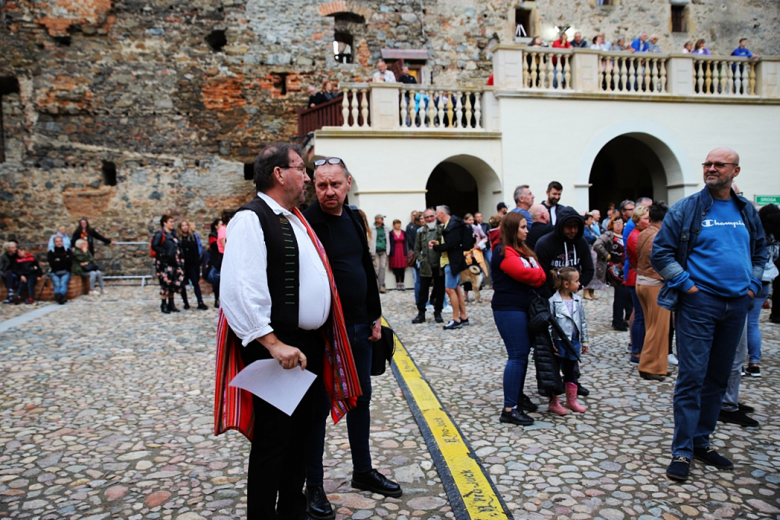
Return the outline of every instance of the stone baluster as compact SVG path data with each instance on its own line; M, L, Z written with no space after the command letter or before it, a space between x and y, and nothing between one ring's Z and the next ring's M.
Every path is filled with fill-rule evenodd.
M734 72L730 63L725 73L726 78L725 81L725 85L723 88L723 94L734 94Z
M636 61L634 58L628 58L628 76L627 91L631 91L635 90L636 82L636 74L637 70L635 65Z
M713 93L711 88L712 82L713 70L713 63L715 62L709 61L705 61L706 65L705 78L705 93L709 94Z
M444 97L445 93L443 92L438 92L438 98L436 104L438 124L436 126L440 128L444 128L444 107L446 103L446 98Z
M467 128L471 128L472 107L471 98L471 93L469 92L466 96L466 120L465 127Z
M565 84L565 88L568 90L573 90L571 79L571 56L567 56L566 58L564 78Z
M749 81L749 92L748 90L749 95L756 95L755 89L756 83L755 64L752 62L748 62L745 66L748 73Z
M547 74L546 81L547 79L546 85L544 85L545 88L552 89L554 82L555 72L554 68L558 66L553 64L554 59L553 56L555 55L548 55L547 66Z
M720 94L719 88L720 84L720 76L722 69L721 67L724 66L728 67L728 62L718 61L713 62L712 85L712 94Z
M531 62L530 67L531 71L530 78L530 89L537 89L537 80L539 76L539 65L537 61L539 57L538 53L531 53L530 56Z
M666 84L667 80L666 71L666 59L662 59L660 62L660 92L665 93L667 92Z
M400 91L400 116L401 120L400 123L402 128L407 128L407 118L408 112L407 99L406 95L409 91L402 88Z
M463 109L462 100L463 92L459 90L456 94L455 113L455 128L463 127L462 121L463 113ZM468 95L468 92L465 93Z
M482 129L481 120L481 92L478 91L474 93L475 99L475 129Z
M651 92L651 59L646 59L644 66L644 90L647 92Z
M606 76L607 80L605 86L608 92L612 92L617 89L616 80L616 67L619 63L613 59L609 59L605 61L605 66Z
M349 97L350 89L347 89L344 93L343 97L342 106L342 113L343 121L342 128L349 128Z
M627 69L626 64L627 58L619 58L620 66L620 83L617 90L623 92L627 91Z
M739 66L736 66L734 72L734 95L738 95L742 94L742 74Z
M429 89L428 94L429 98L428 105L428 121L427 128L435 128L436 109L435 104L436 103L434 91Z
M450 128L455 128L454 115L452 96L455 94L448 91L447 96L447 118Z
M369 111L368 107L369 103L368 95L369 93L368 89L364 89L362 92L362 97L361 110L362 122L360 126L361 128L365 128L369 127L368 115Z
M359 101L358 96L360 95L360 91L357 89L352 89L351 110L352 123L350 126L351 128L355 128L359 126Z
M659 61L657 58L652 60L648 60L647 66L650 71L651 69L651 80L648 86L648 90L652 93L657 92L658 84Z

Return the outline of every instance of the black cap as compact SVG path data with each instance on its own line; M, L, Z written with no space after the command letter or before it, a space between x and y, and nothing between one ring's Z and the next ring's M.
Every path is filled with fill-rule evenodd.
M503 202L499 202L497 205L497 211L499 211L505 208L509 209L508 208L507 205Z

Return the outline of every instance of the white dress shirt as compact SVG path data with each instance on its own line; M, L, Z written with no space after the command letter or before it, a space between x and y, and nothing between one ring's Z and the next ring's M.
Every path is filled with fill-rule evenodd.
M380 71L375 71L373 75L373 82L381 82L382 80L385 82L396 82L395 76L393 72L387 69L383 75Z
M237 213L228 225L226 243L220 278L220 302L229 324L244 346L256 339L274 331L270 324L272 303L267 280L267 249L262 228L255 212L245 210ZM276 215L283 215L290 221L297 243L299 254L299 329L316 330L326 323L331 309L331 296L329 279L324 265L302 222L294 215L264 193L258 193Z

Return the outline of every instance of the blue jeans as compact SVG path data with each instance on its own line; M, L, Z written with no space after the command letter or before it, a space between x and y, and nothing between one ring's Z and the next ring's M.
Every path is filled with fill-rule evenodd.
M460 277L459 273L455 275L452 274L452 270L450 264L448 264L444 267L445 281L445 289L458 289L460 282Z
M35 289L37 282L38 277L33 275L26 275L26 281L22 282L20 276L17 282L17 290L16 292L17 296L21 297L23 293L27 292L27 298L35 299Z
M518 399L522 396L528 364L528 358L531 346L531 340L528 330L528 314L524 311L493 311L494 320L507 351L508 359L503 376L504 408L512 408L518 405Z
M748 348L747 349L748 341L747 334L748 328L746 319L745 325L738 344L731 370L723 403L721 408L726 411L733 412L738 410L739 388L740 388L742 367L747 354Z
M69 281L71 277L71 273L67 272L65 275L59 276L53 272L50 274L54 287L54 294L67 294L68 286Z
M700 291L694 294L680 293L679 298L677 316L678 375L674 395L674 435L672 443L672 455L692 458L694 448L706 447L710 445L709 437L715 428L729 379L737 347L745 325L750 299L748 295L730 299L723 298Z
M371 455L369 450L371 383L372 343L368 341L371 331L370 324L359 324L355 325L347 325L347 331L363 395L357 398L357 407L347 413L346 420L354 473L369 472L372 468ZM319 412L316 416L307 452L306 487L323 486L323 468L322 461L324 450L326 427L326 421L330 411L330 399L322 384L319 397Z
M748 343L748 351L749 363L756 364L760 363L762 343L762 338L759 326L759 320L763 304L767 300L770 290L770 283L762 284L762 290L754 297L753 306L748 313L748 335L747 339Z
M632 299L634 312L634 320L631 328L630 335L632 342L632 354L638 357L641 353L643 348L645 336L645 325L643 311L641 304L636 293L636 287L628 287Z
M412 271L414 283L414 290L415 302L417 302L419 298L420 284L420 274L419 267L416 265L412 267Z

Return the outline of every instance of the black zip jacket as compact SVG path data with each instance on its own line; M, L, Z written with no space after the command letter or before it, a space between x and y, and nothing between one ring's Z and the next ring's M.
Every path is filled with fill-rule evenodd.
M54 251L48 251L47 255L47 259L51 269L51 272L55 273L59 271L64 271L71 272L72 264L72 257L71 252L63 247L55 247Z
M570 266L577 268L580 273L580 284L583 288L588 285L594 276L595 272L589 246L583 237L584 229L584 220L575 210L569 207L558 207L557 219L554 232L542 236L538 241L534 250L538 258L540 265L544 268L547 275L547 282L539 291L541 296L548 299L554 292L552 278L549 274L549 270ZM575 237L571 241L564 236L564 225L569 222L577 223L579 228Z

